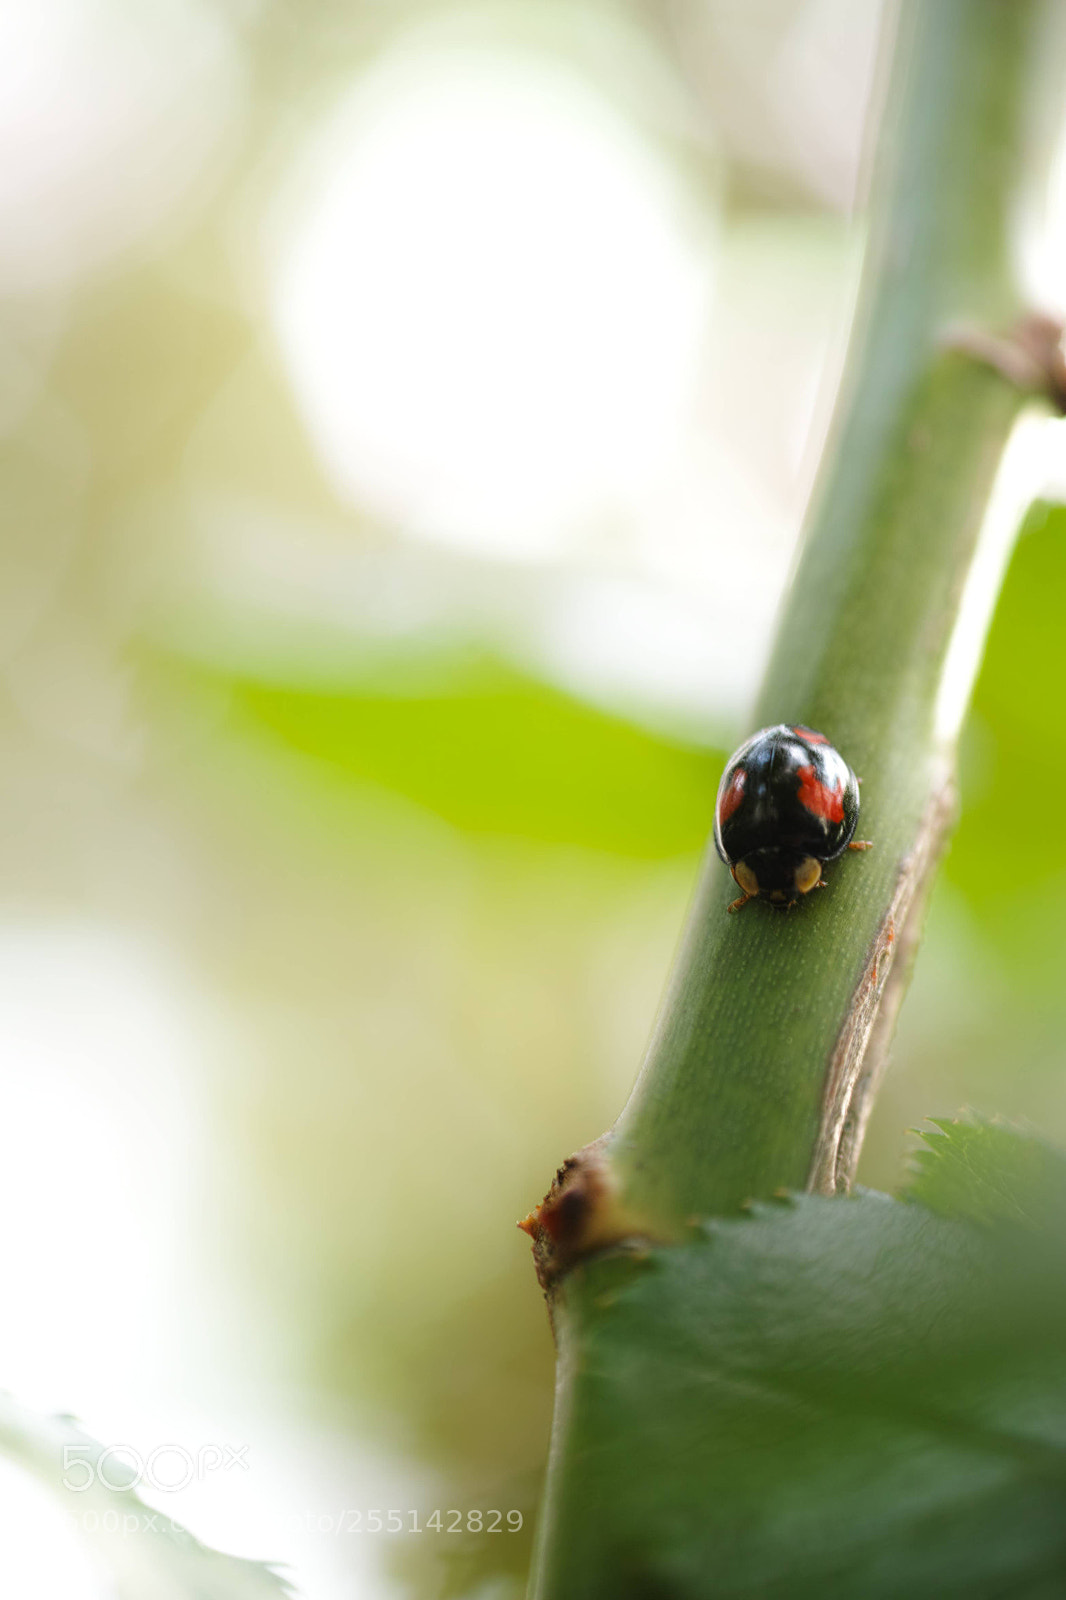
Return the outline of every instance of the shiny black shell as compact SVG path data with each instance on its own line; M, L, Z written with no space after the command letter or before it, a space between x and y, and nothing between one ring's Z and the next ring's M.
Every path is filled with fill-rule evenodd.
M796 887L797 866L807 857L824 863L842 854L854 835L859 812L859 790L856 775L824 735L803 725L779 725L761 730L738 749L727 764L719 786L715 810L714 838L719 855L734 871L740 864L743 875L756 882L759 895L779 903L792 903L803 890Z

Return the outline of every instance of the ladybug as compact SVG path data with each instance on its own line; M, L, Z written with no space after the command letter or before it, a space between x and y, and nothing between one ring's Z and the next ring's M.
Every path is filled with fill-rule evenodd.
M778 725L757 732L735 752L725 768L717 794L714 828L716 849L744 893L727 908L734 913L753 898L763 898L782 910L813 889L825 887L821 866L849 849L865 850L871 842L853 840L859 812L859 780L826 736L803 725Z

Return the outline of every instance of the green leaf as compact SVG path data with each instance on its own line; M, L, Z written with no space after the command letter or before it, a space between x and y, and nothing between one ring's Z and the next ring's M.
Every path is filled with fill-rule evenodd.
M306 756L346 779L399 793L463 831L577 845L635 858L656 859L697 852L704 846L723 758L720 752L685 744L588 705L489 656L451 652L351 667L334 683L271 681L268 676L183 664L171 657L172 667L229 696L231 723L272 742L280 756Z
M115 1454L85 1433L68 1417L41 1417L0 1392L0 1454L23 1467L56 1496L57 1505L88 1542L111 1580L116 1600L250 1600L289 1600L295 1591L271 1566L215 1551L200 1543L166 1511L146 1505L135 1491L136 1474Z
M1035 505L1013 557L997 607L975 693L972 724L963 752L962 779L963 817L946 864L947 876L962 890L983 931L1023 983L1044 980L1054 993L1061 964L1061 904L1066 878L1061 852L1055 847L1057 799L1066 789L1066 743L1052 733L1060 720L1063 671L1062 595L1066 586L1066 508Z
M1000 1123L970 1117L964 1120L929 1119L940 1132L918 1131L926 1146L913 1156L911 1181L905 1194L934 1212L983 1224L1015 1223L1034 1229L1061 1227L1066 1219L1066 1161L1058 1151L1041 1140Z
M539 1595L557 1600L692 1600L758 1596L760 1600L895 1600L1062 1595L1066 1564L1066 1167L1062 1159L1003 1129L953 1123L932 1137L908 1205L869 1192L849 1200L805 1197L703 1225L691 1242L634 1257L603 1257L571 1276L557 1312L566 1384L544 1543L564 1555L542 1567ZM1048 1195L1057 1195L1058 1211L1039 1235L1025 1224ZM978 1228L970 1218L1015 1220L1021 1228Z

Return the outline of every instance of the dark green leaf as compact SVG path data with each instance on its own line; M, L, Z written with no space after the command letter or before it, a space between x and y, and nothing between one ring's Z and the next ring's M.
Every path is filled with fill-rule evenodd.
M915 1187L937 1210L868 1193L848 1201L808 1197L756 1208L749 1218L708 1222L691 1242L635 1259L621 1256L594 1261L569 1281L559 1315L566 1394L560 1410L566 1438L547 1513L560 1566L542 1572L542 1595L553 1600L701 1600L705 1597L842 1600L970 1600L1066 1593L1066 1278L1061 1238L1066 1227L1062 1160L998 1128L952 1125L934 1137ZM1058 1230L988 1229L944 1212L1025 1222L1053 1170L1059 1186Z

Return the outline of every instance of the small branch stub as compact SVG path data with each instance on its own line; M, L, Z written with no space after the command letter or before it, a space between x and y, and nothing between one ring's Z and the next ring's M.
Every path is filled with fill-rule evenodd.
M651 1241L648 1229L635 1214L619 1202L618 1184L607 1153L609 1135L602 1136L562 1162L546 1196L517 1226L530 1236L536 1272L541 1287L549 1298L561 1277L587 1256L621 1245L641 1246Z
M1063 324L1057 319L1041 312L1031 312L1019 318L1007 334L997 334L977 326L958 324L948 329L941 341L943 348L955 351L994 369L1022 393L1046 398L1058 413L1066 415L1066 353Z

